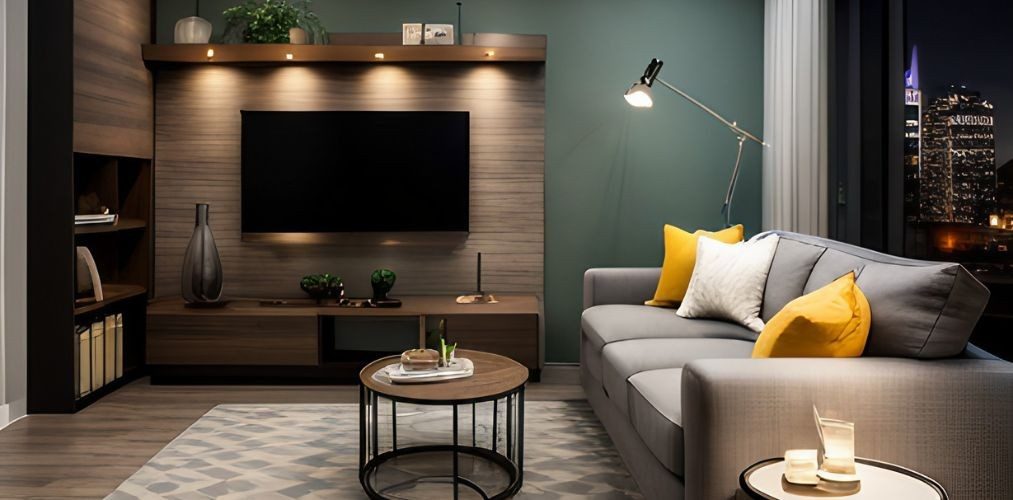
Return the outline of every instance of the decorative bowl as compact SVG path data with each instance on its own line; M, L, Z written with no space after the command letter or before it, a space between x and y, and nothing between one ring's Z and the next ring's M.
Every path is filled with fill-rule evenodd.
M412 349L403 352L401 356L401 365L405 371L416 371L433 370L437 368L440 360L440 357L436 350L428 349Z

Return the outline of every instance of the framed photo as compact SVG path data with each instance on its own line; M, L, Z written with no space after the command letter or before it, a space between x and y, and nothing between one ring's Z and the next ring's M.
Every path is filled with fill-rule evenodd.
M455 45L454 28L453 24L424 24L425 38L425 44L430 45Z
M404 23L402 26L402 45L418 45L422 44L422 40L424 25L421 23Z

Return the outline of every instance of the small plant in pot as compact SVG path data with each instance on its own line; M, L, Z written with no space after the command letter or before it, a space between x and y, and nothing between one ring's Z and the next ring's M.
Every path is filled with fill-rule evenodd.
M222 12L227 22L223 39L227 43L288 43L292 41L290 34L293 29L303 30L311 43L322 44L327 43L327 32L319 18L311 9L311 0L247 0Z
M344 290L342 279L340 277L324 273L325 274L308 275L303 277L300 282L300 288L318 302L322 302L329 299L339 300L343 298Z

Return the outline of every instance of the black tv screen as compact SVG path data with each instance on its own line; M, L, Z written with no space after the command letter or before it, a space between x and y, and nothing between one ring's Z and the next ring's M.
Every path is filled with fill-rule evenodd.
M242 231L246 233L308 233L437 231L462 232L469 230L469 116L468 112L266 111L242 111L242 187L241 191Z

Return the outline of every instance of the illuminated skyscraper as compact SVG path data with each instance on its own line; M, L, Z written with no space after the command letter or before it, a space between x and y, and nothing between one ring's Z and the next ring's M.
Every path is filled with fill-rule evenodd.
M994 212L996 201L996 177L993 105L978 94L952 85L946 95L933 99L922 116L921 131L920 200L920 220L934 222L955 222L988 225L990 213Z
M905 74L905 107L904 146L904 214L905 220L912 222L919 220L920 196L921 136L921 92L918 87L918 70L917 47L913 47L910 68Z

